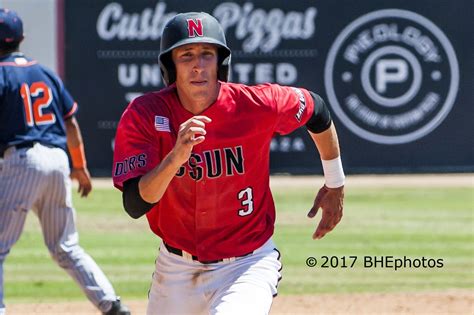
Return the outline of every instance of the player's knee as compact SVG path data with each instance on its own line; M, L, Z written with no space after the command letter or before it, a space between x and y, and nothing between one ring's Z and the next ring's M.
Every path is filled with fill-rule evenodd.
M51 256L56 263L61 267L64 268L68 267L71 263L72 261L70 258L70 253L62 251L63 250L52 250L54 251L50 251Z

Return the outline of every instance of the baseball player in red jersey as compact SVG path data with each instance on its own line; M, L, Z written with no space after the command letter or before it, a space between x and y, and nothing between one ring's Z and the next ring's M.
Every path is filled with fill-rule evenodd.
M209 14L192 12L177 15L166 24L162 34L159 61L167 88L136 98L125 110L118 126L114 156L113 177L115 186L123 191L124 208L134 219L146 214L151 229L162 241L149 294L147 314L268 314L281 276L280 256L271 238L274 230L275 208L269 185L269 156L271 139L274 134L287 134L305 124L321 155L326 183L319 191L308 217L314 217L319 207L323 210L322 218L312 238L320 238L333 229L342 217L344 178L336 132L325 104L319 96L305 89L268 84L252 86L227 82L231 52L226 43L224 33L218 22Z

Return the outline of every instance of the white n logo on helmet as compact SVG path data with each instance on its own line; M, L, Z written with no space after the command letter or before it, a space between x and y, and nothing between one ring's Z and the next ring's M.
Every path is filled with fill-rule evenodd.
M202 19L187 19L188 33L188 37L193 37L197 36L201 37L203 36L203 32Z

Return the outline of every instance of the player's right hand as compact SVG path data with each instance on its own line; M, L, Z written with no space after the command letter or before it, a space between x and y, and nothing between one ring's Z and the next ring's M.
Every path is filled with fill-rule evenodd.
M308 217L311 218L315 217L320 207L323 210L322 217L318 226L316 230L313 234L313 239L319 239L323 237L329 232L333 230L336 225L341 221L343 214L344 186L337 188L329 188L324 185L319 191L314 201L313 207L311 209L308 214Z
M91 178L89 172L86 168L72 168L70 176L73 179L77 180L79 185L78 189L78 193L83 197L87 197L90 192L91 192L92 188Z
M181 165L188 161L194 146L201 143L205 140L206 130L206 123L210 123L212 121L209 117L200 115L202 116L195 116L181 124L179 130L176 143L171 153L172 154L173 162L180 166Z

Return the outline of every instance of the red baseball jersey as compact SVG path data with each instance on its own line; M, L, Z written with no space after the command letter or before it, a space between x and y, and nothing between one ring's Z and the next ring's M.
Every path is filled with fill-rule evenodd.
M269 186L269 166L270 144L274 133L286 134L305 124L314 111L314 102L308 91L304 89L268 84L253 86L221 82L218 99L201 114L210 117L213 122L206 124L206 140L194 147L190 158L177 172L160 201L146 214L151 230L171 246L182 249L196 256L202 261L207 261L240 256L252 251L264 244L274 232L275 206ZM133 100L122 115L116 134L113 170L114 185L121 190L125 181L145 174L158 165L174 147L180 124L194 116L179 103L175 84L163 90L146 94Z

